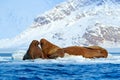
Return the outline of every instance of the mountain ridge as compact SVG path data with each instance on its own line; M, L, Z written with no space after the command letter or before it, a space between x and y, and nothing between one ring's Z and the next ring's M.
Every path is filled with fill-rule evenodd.
M70 0L66 2L64 2L58 5L51 10L47 12L46 12L42 15L38 16L34 19L34 23L26 30L19 35L14 38L6 40L0 40L0 43L4 43L12 41L14 41L6 45L2 45L0 48L9 47L20 47L25 46L27 47L32 40L35 39L40 40L41 38L45 38L54 43L60 46L60 47L64 47L73 45L86 46L95 45L99 45L107 48L112 47L120 47L119 45L120 45L120 22L119 24L120 18L117 16L120 16L119 13L120 7L119 3L116 3L115 0L110 0L112 1L107 2L107 0L98 0L100 1L92 0Z

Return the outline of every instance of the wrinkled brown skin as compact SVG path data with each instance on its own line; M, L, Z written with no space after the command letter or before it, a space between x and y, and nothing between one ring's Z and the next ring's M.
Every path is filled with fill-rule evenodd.
M29 48L23 58L23 60L30 59L43 58L44 60L44 56L43 53L41 49L38 45L39 45L39 41L35 40L33 40L30 45Z
M64 50L62 49L58 49L57 51L49 56L47 57L50 59L55 59L59 57L63 58L64 56Z
M53 59L57 57L57 56L61 56L63 53L63 51L62 50L58 50L58 49L62 49L61 48L48 41L45 39L41 39L40 42L41 47L42 51L44 54L45 58L49 58L48 59L52 58ZM58 54L57 55L57 53L58 53ZM60 53L61 53L61 54L60 55ZM54 55L53 56L53 54L54 54Z
M72 46L64 48L63 47L64 52L69 54L70 55L83 55L83 48L79 46Z
M78 46L73 46L69 47L63 48L64 52L69 54L70 55L80 55L86 58L107 58L108 54L107 50L105 50L105 49L98 46L82 47Z
M90 47L86 47L94 50L99 50L103 57L106 58L107 58L108 54L107 50L99 46L88 46Z

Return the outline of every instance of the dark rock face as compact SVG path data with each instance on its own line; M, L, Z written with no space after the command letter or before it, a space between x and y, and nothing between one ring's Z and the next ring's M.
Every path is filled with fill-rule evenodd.
M86 31L84 35L83 34L83 38L85 38L86 39L88 43L95 45L98 45L99 43L103 43L104 39L106 41L110 41L116 43L116 42L120 42L120 28L118 27L107 26L105 27L101 26L98 24L94 25L97 26L93 29L86 29Z

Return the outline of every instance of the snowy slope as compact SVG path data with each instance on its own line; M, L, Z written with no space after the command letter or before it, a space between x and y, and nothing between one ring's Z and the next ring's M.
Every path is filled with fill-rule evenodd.
M82 45L86 46L93 45L99 45L107 48L114 47L120 47L120 5L120 1L116 0L69 0L66 2L64 2L58 5L51 10L46 12L42 15L37 16L34 20L34 23L26 30L14 38L5 40L0 40L0 48L22 48L26 49L32 40L35 39L40 40L41 38L45 38L61 47L64 47L72 45Z
M32 0L18 0L20 1L16 0L0 0L0 39L7 38L11 38L21 33L21 31L23 31L29 27L33 21L35 19L33 18L37 16L35 15L41 14L46 11L52 8L57 4L64 1L65 0L34 0L36 1Z

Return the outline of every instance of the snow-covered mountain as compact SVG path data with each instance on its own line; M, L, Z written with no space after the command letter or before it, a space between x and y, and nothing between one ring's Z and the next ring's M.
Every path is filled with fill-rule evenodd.
M41 14L46 11L47 11L52 8L57 4L64 1L65 0L34 0L36 1L32 0L18 0L20 1L16 0L0 0L0 39L6 38L10 38L14 37L19 34L23 31L29 27L29 26L33 21L36 16L36 15Z
M74 45L82 45L86 46L93 45L99 45L107 48L114 47L120 47L120 1L118 0L69 0L67 1L62 3L53 8L53 9L46 12L42 15L37 16L34 20L34 23L26 30L14 38L10 39L2 40L0 40L0 46L1 50L3 48L27 48L31 41L34 39L40 40L41 38L45 38L61 47L64 47Z

